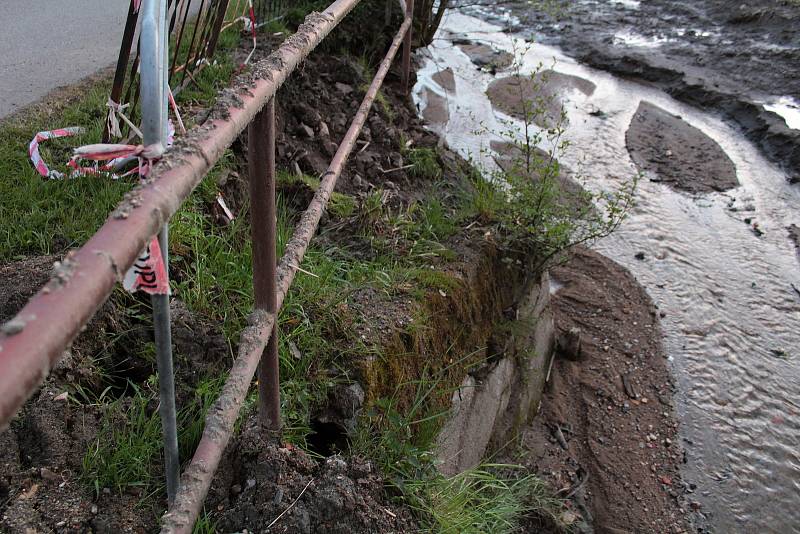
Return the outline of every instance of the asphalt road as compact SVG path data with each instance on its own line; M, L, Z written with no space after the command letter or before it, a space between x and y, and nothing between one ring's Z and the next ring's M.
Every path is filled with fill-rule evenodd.
M39 99L55 88L74 83L116 61L126 18L129 0L0 0L0 119Z

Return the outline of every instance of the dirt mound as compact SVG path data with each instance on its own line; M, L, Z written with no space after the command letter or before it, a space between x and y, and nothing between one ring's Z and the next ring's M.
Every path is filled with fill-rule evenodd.
M653 173L652 181L664 182L679 190L695 193L729 190L739 185L734 164L718 144L699 130L681 119L646 101L642 101L626 133L626 144L633 160L641 170Z
M552 127L560 121L562 113L562 109L568 100L570 92L577 91L589 97L595 91L595 85L591 81L578 77L550 70L545 70L537 73L533 76L512 76L496 80L491 83L486 93L494 107L515 118L524 119L526 113L531 114L534 108L541 108L542 113L532 115L533 120L536 124L544 128Z
M283 447L264 438L255 416L234 447L228 453L231 464L219 473L231 473L222 486L216 486L214 492L219 500L216 505L218 510L223 510L216 528L224 532L238 532L245 528L252 532L309 533L313 532L342 533L406 532L417 530L408 510L389 503L376 466L360 459L334 456L318 461L314 460L301 450L290 446Z
M656 309L644 290L627 270L602 255L580 247L568 263L552 270L553 283L559 290L552 296L559 343L562 350L572 344L571 359L562 358L555 361L538 418L523 432L522 443L526 464L539 473L562 495L571 496L577 510L585 518L584 533L590 525L595 532L608 533L684 532L686 521L679 500L685 490L678 472L684 455L678 442L672 398L673 386L666 363ZM575 344L564 341L575 337L575 328L580 329L580 348L575 355ZM519 461L514 456L506 461Z
M101 415L97 405L82 405L76 409L72 402L63 397L61 390L45 386L34 401L28 403L18 417L13 420L10 429L0 434L0 531L5 532L80 532L106 533L114 531L144 532L153 527L154 517L136 510L141 495L135 492L120 495L98 489L99 494L93 499L87 498L87 491L77 476L82 470L82 461L86 451L93 446Z

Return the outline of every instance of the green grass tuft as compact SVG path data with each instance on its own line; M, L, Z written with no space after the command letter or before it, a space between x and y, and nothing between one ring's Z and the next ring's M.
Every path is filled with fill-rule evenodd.
M415 177L421 178L433 181L438 180L442 177L442 169L435 150L430 148L417 148L408 150L406 157L408 164L413 165L409 170L409 174Z

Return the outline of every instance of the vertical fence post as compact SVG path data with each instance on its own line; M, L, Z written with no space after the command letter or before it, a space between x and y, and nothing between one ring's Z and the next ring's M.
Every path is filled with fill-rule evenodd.
M228 8L229 0L219 0L217 12L212 31L206 50L205 57L210 59L215 53L218 40L225 18Z
M275 186L275 103L274 96L258 114L248 127L248 156L251 210L251 223L253 258L253 276L255 307L275 314L277 310L277 285L276 274L277 262ZM258 371L259 397L259 410L262 425L268 430L275 431L280 429L280 393L277 324L276 319L271 336L262 356Z
M402 64L402 81L404 92L408 93L409 89L411 58L412 38L413 30L414 0L405 0L406 4L406 17L412 18L412 23L409 27L404 42Z
M135 1L131 0L127 17L114 77L110 98L112 102L119 104L125 80L125 76L130 59L133 41L139 14L135 10ZM107 122L104 126L102 139L106 143L110 138L110 134Z
M143 7L140 47L141 56L142 129L144 146L152 146L160 144L162 148L166 147L168 114L167 97L168 42L167 33L167 0L145 0ZM169 295L152 295L151 300L153 309L154 331L159 381L159 411L162 422L167 490L169 502L173 501L178 490L180 465L178 448L173 363L172 358ZM168 227L166 223L159 233L159 243L168 274Z

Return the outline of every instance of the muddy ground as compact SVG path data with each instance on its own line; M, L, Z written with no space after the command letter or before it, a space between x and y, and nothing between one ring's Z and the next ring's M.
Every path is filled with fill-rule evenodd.
M674 389L662 343L658 309L630 272L602 255L585 248L578 248L570 261L551 270L551 282L555 290L552 301L560 350L551 371L539 414L522 434L520 449L505 459L520 461L544 478L554 490L573 501L576 531L613 534L630 533L677 533L689 531L684 485L678 472L683 459L672 397ZM577 337L574 329L580 329L580 350L576 352L573 340Z
M800 131L789 129L782 117L762 109L759 103L770 97L790 96L800 100L800 78L796 74L800 58L800 4L786 0L767 0L753 4L736 0L650 0L639 2L581 0L561 4L561 8L552 10L532 9L526 6L512 8L522 23L509 29L543 42L555 44L583 63L621 76L654 84L677 99L719 114L737 125L773 161L787 170L792 181L800 180ZM645 47L625 43L631 36L650 40Z

